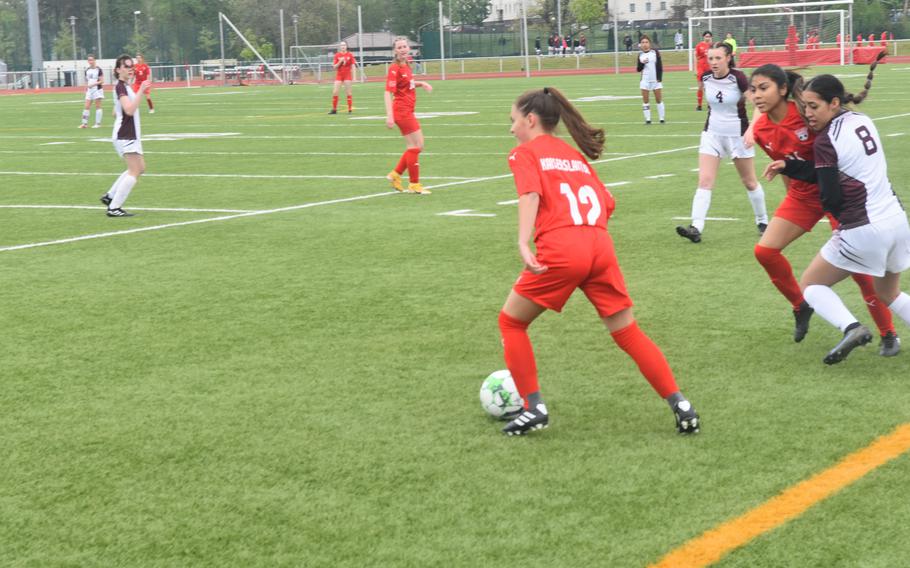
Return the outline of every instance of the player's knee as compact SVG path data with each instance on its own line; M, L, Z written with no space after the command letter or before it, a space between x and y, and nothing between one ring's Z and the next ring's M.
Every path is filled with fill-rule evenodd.
M522 332L527 330L529 323L520 320L509 315L504 311L499 312L498 322L500 331L505 334L505 333L518 331Z
M754 248L754 255L759 263L764 266L771 264L781 256L781 250L767 247L757 244Z

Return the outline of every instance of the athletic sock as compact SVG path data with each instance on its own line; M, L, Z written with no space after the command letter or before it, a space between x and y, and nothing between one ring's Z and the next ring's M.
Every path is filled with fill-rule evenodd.
M810 285L803 292L805 299L818 315L842 331L846 331L847 327L858 321L846 307L840 298L830 287L821 285Z
M888 306L890 310L904 321L910 327L910 295L902 291L895 300Z
M701 89L697 91L697 102L698 106L702 106L703 102L703 89Z
M787 258L782 254L781 250L762 246L757 244L754 249L755 257L768 274L772 283L790 303L794 309L798 309L803 300L803 295L793 273L792 267Z
M407 149L402 155L398 163L394 169L395 173L402 174L408 166L409 155L410 149Z
M147 96L146 98L148 106L148 107L150 110L154 110L154 106L152 100Z
M120 175L111 186L109 190L108 190L106 194L112 201L116 193L117 188L125 176L129 175L129 170L126 170L120 174Z
M137 178L128 174L124 176L119 181L116 188L116 192L108 209L116 209L121 208L137 181Z
M96 109L95 118L95 123L96 125L100 125L102 121L103 115L103 110L101 109Z
M753 190L747 192L750 201L754 212L756 223L768 224L768 215L765 200L765 196L762 185L760 184Z
M337 110L338 100L338 96L333 96L332 99L332 108L333 110Z
M665 107L663 102L659 102L661 103L657 103L657 107L659 119L661 121L665 120Z
M84 110L82 114L82 124L87 124L90 115L90 111L88 110Z
M692 225L701 232L704 228L707 215L710 206L712 194L711 190L702 188L698 188L693 199L692 210Z
M663 354L657 346L638 326L634 320L630 325L620 330L610 334L618 346L634 360L642 374L661 397L665 398L679 391L671 369Z
M648 104L644 104L642 105L645 121L650 122L651 120L651 116L650 105Z
M895 332L891 312L885 304L879 300L874 288L874 281L872 276L864 274L852 274L852 278L856 282L860 289L869 312L875 322L881 336L885 335L889 332Z
M407 164L409 183L419 183L419 155L422 149L418 148L412 148L408 150L409 156Z
M498 320L504 351L505 362L513 378L519 394L527 401L530 394L539 392L539 387L537 371L533 350L527 331L529 323L516 319L501 311Z
M347 103L349 113L351 110L352 112L353 104L353 100L351 95L348 95L347 98Z

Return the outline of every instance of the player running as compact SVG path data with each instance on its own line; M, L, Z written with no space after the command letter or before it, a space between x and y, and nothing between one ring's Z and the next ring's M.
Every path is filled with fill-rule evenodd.
M333 66L336 70L336 75L333 86L332 99L332 108L329 112L330 115L337 114L338 98L338 94L341 86L344 85L347 97L347 105L349 114L353 112L352 86L352 71L356 64L356 60L353 54L348 51L348 47L346 41L341 41L333 59Z
M91 128L100 128L103 115L102 104L104 98L103 86L104 82L102 69L96 65L96 58L92 55L88 55L87 60L88 66L85 72L86 89L84 107L81 122L79 128L87 128L92 102L94 101L96 109L95 116L95 122Z
M751 203L759 233L763 233L768 224L768 218L763 188L756 178L753 163L754 149L744 147L743 136L748 126L745 103L749 85L748 80L742 72L732 67L732 47L725 43L717 43L708 50L708 58L711 68L703 77L709 110L699 148L699 167L698 186L692 203L692 222L688 227L676 226L676 233L696 244L701 240L720 163L723 158L731 157Z
M791 243L812 229L822 217L827 216L833 229L837 230L837 222L833 216L822 209L818 185L801 180L785 178L786 196L775 212L755 249L756 258L766 271L774 285L792 305L795 319L794 341L800 342L808 332L812 309L804 298L789 261L781 252ZM816 136L799 113L797 106L790 98L795 84L803 79L797 73L785 71L775 64L766 64L755 70L751 78L752 100L760 114L754 122L753 128L755 141L772 160L814 160L813 146ZM879 329L881 337L880 356L894 356L900 352L900 342L895 332L890 311L876 296L872 277L864 274L852 274L853 278L860 288L868 309Z
M137 54L136 57L134 67L134 79L132 85L133 91L138 94L140 93L140 87L146 80L151 81L151 69L145 62L142 54ZM149 114L154 114L155 111L153 103L150 97L150 91L144 93L149 110Z
M700 426L699 416L678 388L673 374L662 352L638 326L632 314L632 306L607 228L607 223L615 204L613 197L582 154L553 134L560 121L586 156L594 160L602 154L605 131L591 127L574 106L555 88L526 91L511 108L511 132L519 142L508 158L519 196L518 211L518 248L525 266L498 316L506 363L527 408L502 429L506 435L519 435L548 426L549 416L539 388L536 364L527 330L530 324L548 308L559 312L577 287L586 294L619 347L634 359L643 375L674 412L678 433L698 433ZM533 234L536 254L528 243Z
M390 66L384 94L386 114L386 126L390 129L397 125L406 143L406 149L394 170L386 176L393 188L400 192L404 191L401 174L407 169L409 177L408 192L422 194L432 193L419 183L419 155L424 146L424 139L420 125L414 114L416 99L416 87L420 87L428 92L432 92L431 84L423 81L415 81L408 60L410 48L408 38L398 36L393 43L394 59Z
M822 360L829 365L843 361L853 349L871 341L872 333L854 317L831 287L853 273L872 275L879 299L910 326L910 296L899 289L900 273L910 268L910 223L887 175L887 164L882 143L874 123L868 116L846 109L845 104L859 104L865 99L871 86L875 64L872 64L863 92L856 94L846 93L843 84L833 75L820 75L809 81L801 91L803 110L810 127L818 133L814 143L815 163L791 159L775 161L766 168L766 175L771 178L777 173L818 183L822 206L837 219L839 226L803 274L801 283L806 300L820 316L843 332L843 338Z
M707 60L707 51L713 43L713 34L709 31L705 31L702 35L702 41L697 44L695 48L696 76L698 89L697 94L697 104L696 111L703 111L703 103L704 87L702 79L705 74L711 70Z
M130 55L122 55L117 59L114 71L118 79L115 88L115 110L116 118L112 137L115 150L125 160L128 169L121 174L108 191L99 200L108 207L107 217L128 217L134 215L124 210L122 206L145 169L141 140L140 122L138 108L140 101L139 95L129 88L129 83L133 76L134 63ZM145 80L140 86L140 91L147 92L151 87L151 81Z
M651 43L649 35L643 35L640 41L640 52L638 58L637 69L641 74L640 87L643 103L643 112L646 126L651 124L651 112L649 102L649 91L654 91L654 95L657 105L659 120L661 124L665 123L665 109L662 100L662 82L663 71L661 57L659 51L651 48Z

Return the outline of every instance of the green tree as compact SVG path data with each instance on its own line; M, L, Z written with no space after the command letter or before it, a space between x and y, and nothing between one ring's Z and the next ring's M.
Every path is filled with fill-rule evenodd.
M603 22L605 17L604 8L604 4L602 0L570 0L569 4L569 8L576 22L584 26L593 27Z
M202 58L208 59L213 58L219 55L219 40L209 28L204 28L197 34L197 51Z
M472 25L480 25L490 14L493 6L489 0L458 0L454 10L453 18L454 22Z
M56 59L61 60L65 60L78 58L78 44L76 48L76 54L73 53L74 37L72 32L72 28L69 22L63 21L60 25L56 37L54 38L52 56Z

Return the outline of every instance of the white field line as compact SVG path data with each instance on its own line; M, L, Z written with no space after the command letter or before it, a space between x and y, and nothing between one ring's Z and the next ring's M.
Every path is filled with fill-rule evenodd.
M740 218L733 218L721 217L717 218L713 217L706 217L706 220L711 221L740 221ZM691 216L675 216L670 219L675 220L691 220Z
M178 208L130 207L130 210L143 211L172 212L213 213L251 213L258 210L224 209L214 209ZM0 205L0 209L76 209L83 210L104 211L105 207L101 205L97 206L67 205Z
M153 155L173 155L206 156L212 155L225 156L273 156L277 155L286 156L400 156L402 152L233 152L211 151L161 151L155 150ZM421 152L421 156L498 156L500 153L482 152ZM32 155L39 154L60 155L61 152L46 150L42 151L28 150L0 150L0 154L21 154ZM66 155L80 154L89 155L111 155L111 151L91 150L80 150L66 149ZM604 156L621 156L634 155L630 152L603 152ZM51 145L71 144L75 142L49 142L38 145Z
M885 135L888 137L896 137L905 135L905 133L901 132L897 133L894 133Z
M353 180L386 180L385 176L359 176L337 175L306 175L232 174L170 173L145 173L142 177L169 177L182 178L186 177L197 178L228 178L251 179L330 179ZM108 173L98 172L35 172L13 171L0 171L0 175L45 176L67 176L82 177L87 176L110 177L116 178L121 172ZM431 176L423 176L423 179L440 179L471 180L472 178L463 177Z
M902 114L891 115L887 116L874 118L872 119L873 121L886 120L890 119L903 117L910 116L910 113L904 113Z
M0 248L0 252L29 249L34 248L137 233L153 231L177 227L223 221L247 217L271 214L305 209L327 205L358 201L391 195L399 195L398 191L391 191L310 203L280 208L242 213L175 223L171 223L110 232L91 234L77 237L9 246ZM591 163L595 164L672 153L690 150L698 146L687 146L674 149L603 159ZM437 189L470 183L476 183L507 178L513 174L509 173L500 175L450 182L426 187L428 189Z

